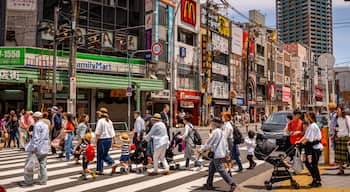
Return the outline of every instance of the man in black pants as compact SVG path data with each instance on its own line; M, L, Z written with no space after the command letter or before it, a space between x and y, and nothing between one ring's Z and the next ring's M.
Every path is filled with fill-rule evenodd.
M160 113L161 117L162 120L165 125L166 125L168 137L170 138L170 119L169 115L170 107L168 104L165 104L163 108L163 111Z

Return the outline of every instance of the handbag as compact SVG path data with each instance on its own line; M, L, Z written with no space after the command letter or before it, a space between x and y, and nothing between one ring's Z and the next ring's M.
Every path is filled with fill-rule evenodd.
M296 152L294 158L293 157L293 162L292 167L294 171L296 174L300 174L304 169L303 162L301 158L301 154L299 149L297 148L296 147Z
M39 167L39 163L37 158L36 155L32 154L25 165L24 172L25 174L29 174L27 173L31 174L32 172L32 174L37 172Z
M209 160L210 158L211 160L214 159L215 155L216 148L215 150L211 150L210 148L210 151L209 151L207 156ZM217 144L216 147L220 144L223 136L223 133L221 133L221 135L220 139Z

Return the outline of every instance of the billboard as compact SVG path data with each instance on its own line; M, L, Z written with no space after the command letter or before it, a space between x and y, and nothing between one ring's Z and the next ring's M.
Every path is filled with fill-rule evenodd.
M213 98L224 99L229 99L229 84L225 82L217 81L212 81L212 92Z
M219 26L218 30L219 34L220 34L226 37L230 37L230 23L229 19L226 18L220 15L218 17L218 22Z
M232 24L231 33L232 31L232 43L231 41L232 53L242 56L243 42L243 32L242 28L241 28L237 26Z
M285 85L282 89L282 102L284 102L289 103L291 98L291 89L289 87L285 87Z
M247 58L248 38L248 32L244 31L243 34L243 57ZM256 56L255 55L255 44L253 40L251 40L252 36L250 33L249 37L250 36L249 55L252 57Z
M220 52L225 54L228 55L229 51L229 43L228 39L225 38L215 33L212 33L212 40L213 50L219 50Z
M37 0L7 0L7 9L9 10L26 11L35 11L37 8Z
M181 0L181 19L182 21L192 25L195 26L196 24L196 2L192 0Z

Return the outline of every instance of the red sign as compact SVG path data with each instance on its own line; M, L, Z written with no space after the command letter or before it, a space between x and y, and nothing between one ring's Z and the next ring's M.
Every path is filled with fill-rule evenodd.
M315 88L315 97L318 98L322 99L323 97L323 88L320 86L316 85Z
M159 56L160 55L162 51L162 47L161 43L157 42L153 44L152 47L152 54L156 56Z
M288 103L290 101L291 97L291 91L289 87L283 87L282 90L282 102L284 102Z
M243 32L243 57L246 57L247 56L248 40L248 32L244 31L246 32ZM253 41L254 36L250 34L249 41L250 41L249 50L250 48L249 53L249 55L252 57L256 56L255 55L255 46L254 39Z
M268 99L273 100L271 99L275 97L275 85L273 83L269 82L268 85L268 94L267 95Z
M181 5L181 17L182 21L183 21L190 24L195 26L196 24L196 2L192 0L182 0Z

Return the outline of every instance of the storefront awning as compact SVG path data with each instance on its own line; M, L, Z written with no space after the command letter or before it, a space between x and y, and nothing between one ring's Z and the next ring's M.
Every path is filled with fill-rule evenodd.
M109 89L126 89L128 86L128 77L124 76L111 75L91 73L81 73L81 72L76 75L78 89L79 88L86 88ZM1 78L0 82L7 83L19 83L23 84L27 81L32 81L34 85L38 85L42 82L45 82L45 84L52 84L52 71L47 72L47 78L36 69L23 68L15 67L0 67L0 73L7 78ZM155 91L164 89L163 81L159 80L154 80L142 78L131 78L131 82L134 84L138 84L142 92L143 91ZM69 84L67 71L57 71L56 82L64 86L68 86Z

